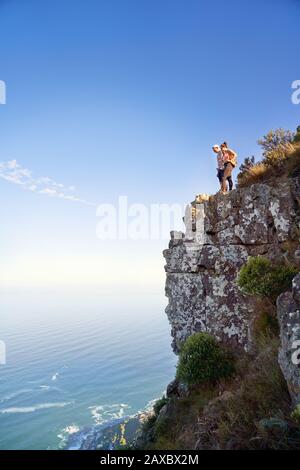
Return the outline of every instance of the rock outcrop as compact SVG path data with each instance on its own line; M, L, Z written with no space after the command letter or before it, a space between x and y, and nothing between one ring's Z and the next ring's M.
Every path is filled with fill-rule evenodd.
M263 255L278 261L282 258L291 257L295 261L293 240L297 240L299 236L299 222L300 180L296 178L281 181L276 185L258 184L236 190L224 196L220 195L199 197L187 207L185 218L186 233L172 232L169 248L163 252L166 262L166 294L169 301L166 311L172 329L173 349L178 352L183 341L194 332L207 331L220 341L245 350L251 348L251 320L255 308L251 298L242 294L236 284L237 273L249 256Z
M286 292L279 297L277 301L277 309L280 328L281 347L279 353L279 363L289 389L291 397L295 405L300 404L300 276L299 274L294 278L293 283L292 292Z

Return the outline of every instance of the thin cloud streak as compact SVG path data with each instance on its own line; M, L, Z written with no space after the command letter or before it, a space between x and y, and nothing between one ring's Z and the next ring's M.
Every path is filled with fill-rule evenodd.
M15 160L11 160L6 162L0 162L0 178L12 183L20 186L26 190L51 197L58 198L91 206L96 206L96 204L76 196L74 192L76 187L72 186L67 186L61 183L57 183L57 182L48 177L42 177L36 178L29 169L23 167Z

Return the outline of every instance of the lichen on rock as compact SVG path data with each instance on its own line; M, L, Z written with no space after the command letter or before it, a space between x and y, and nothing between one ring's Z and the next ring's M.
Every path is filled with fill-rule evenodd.
M279 353L279 363L288 386L291 397L295 405L300 404L300 275L298 274L293 281L292 291L286 292L279 297L277 301L277 309L280 328L281 347Z
M164 251L166 276L166 295L169 301L166 311L172 328L173 348L176 353L180 351L181 345L187 337L195 332L205 331L215 336L218 340L236 348L250 350L252 342L250 328L254 307L252 298L243 294L236 285L237 273L249 257L261 254L269 258L284 259L285 253L284 243L289 242L299 230L299 207L300 185L298 178L279 181L277 185L257 184L236 190L224 196L220 194L213 196L198 196L194 202L187 206L184 220L187 233L173 233L168 249Z

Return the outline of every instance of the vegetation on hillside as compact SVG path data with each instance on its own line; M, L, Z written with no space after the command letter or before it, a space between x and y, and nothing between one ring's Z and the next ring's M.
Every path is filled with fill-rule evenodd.
M261 333L256 341L256 349L249 355L241 354L236 363L236 373L230 380L221 380L214 385L191 386L186 396L168 398L163 412L150 417L149 421L145 423L143 449L168 450L205 449L300 449L300 415L298 407L291 413L291 405L286 383L279 367L277 358L279 342L277 335Z
M190 336L184 344L180 354L177 370L177 379L188 384L187 392L182 395L165 397L158 401L152 414L144 426L143 441L139 443L139 448L161 450L212 449L265 449L300 450L300 407L292 408L286 382L278 364L279 335L274 300L278 294L290 287L295 268L283 265L275 265L262 257L251 258L241 270L237 281L242 288L256 298L256 307L251 324L251 332L254 343L252 352L235 354L234 366L227 353L210 335L201 333Z
M164 398L154 413L144 425L144 440L140 448L160 450L213 449L300 449L300 415L299 406L292 410L288 389L278 364L278 350L279 344L278 335L272 329L264 328L265 324L258 333L256 337L255 347L251 354L240 354L236 361L235 375L228 379L221 379L213 385L206 384L189 387L189 391L185 396ZM159 408L162 413L157 412Z
M269 181L278 177L288 177L295 176L300 173L300 125L295 133L288 130L278 129L270 132L257 142L262 147L262 159L256 163L254 156L246 158L240 167L240 171L238 175L238 187L244 187L249 186L254 183Z

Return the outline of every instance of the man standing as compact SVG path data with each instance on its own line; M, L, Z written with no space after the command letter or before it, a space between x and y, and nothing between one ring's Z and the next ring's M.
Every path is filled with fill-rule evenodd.
M217 155L217 176L219 180L221 188L222 186L222 184L224 172L224 167L223 154L219 145L214 145L213 148L214 153L218 154Z

